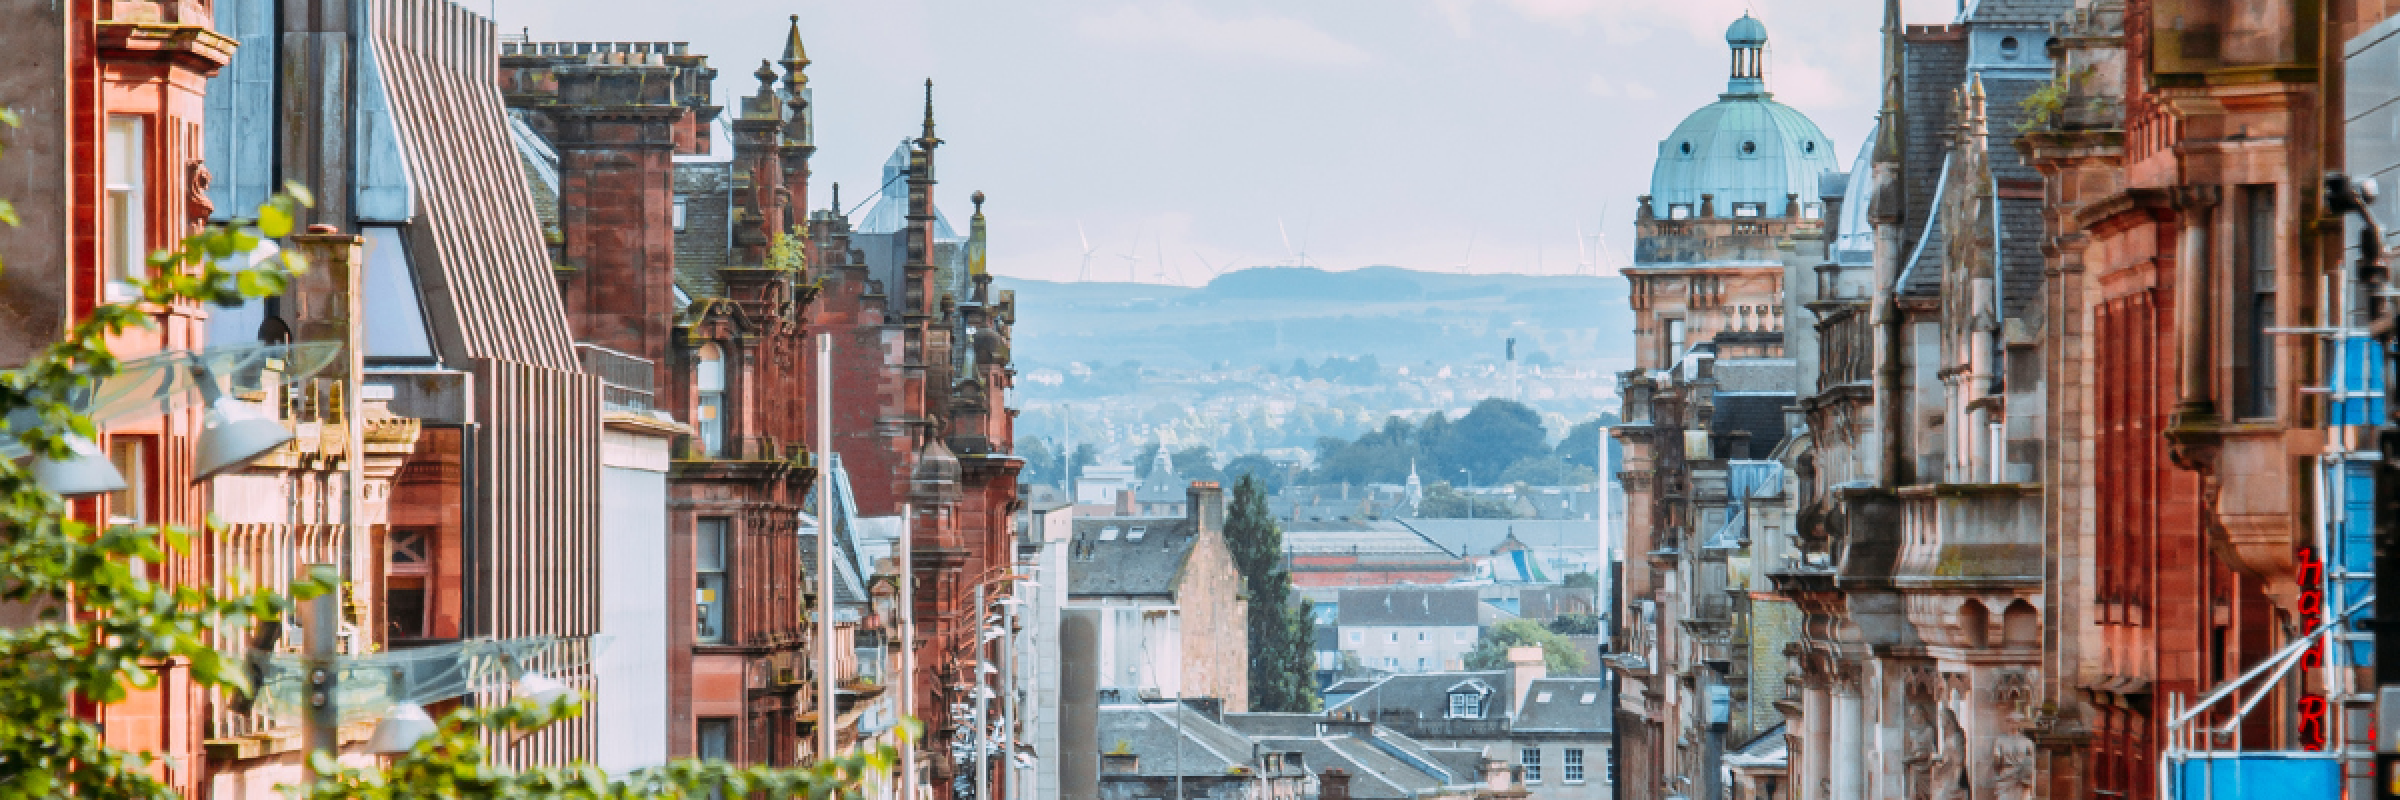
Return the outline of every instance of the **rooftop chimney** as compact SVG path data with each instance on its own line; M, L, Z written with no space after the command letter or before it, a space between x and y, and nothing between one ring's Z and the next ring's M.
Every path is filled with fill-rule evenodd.
M1197 524L1196 534L1204 532L1221 532L1225 514L1224 494L1220 484L1212 481L1193 481L1187 489L1189 518Z
M1512 647L1507 650L1510 672L1513 701L1518 708L1522 708L1528 697L1531 682L1546 678L1546 661L1544 648L1537 646Z
M1350 800L1350 785L1351 777L1345 770L1335 767L1326 769L1318 775L1320 786L1319 797L1323 800Z

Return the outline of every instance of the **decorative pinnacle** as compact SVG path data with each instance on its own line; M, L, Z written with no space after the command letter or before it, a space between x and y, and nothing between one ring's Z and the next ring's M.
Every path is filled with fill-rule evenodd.
M933 82L929 77L925 82L925 105L922 132L918 141L919 145L928 148L939 145L942 141L935 135L935 123L933 101Z
M790 71L797 72L811 63L806 54L797 22L798 14L791 14L787 38L781 60L782 64Z
M777 76L770 62L762 58L760 66L752 75L760 82L760 89L762 93L771 92L773 83Z
M975 209L974 213L979 216L982 214L982 206L985 200L985 196L982 191L978 190L971 195L971 200Z

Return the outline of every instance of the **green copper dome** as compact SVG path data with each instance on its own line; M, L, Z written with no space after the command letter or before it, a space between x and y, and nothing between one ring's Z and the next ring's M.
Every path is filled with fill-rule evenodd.
M1723 217L1748 216L1783 217L1789 195L1800 195L1803 202L1813 201L1819 174L1840 169L1833 142L1803 113L1773 100L1763 81L1763 52L1767 37L1764 24L1746 15L1734 22L1725 35L1732 52L1732 69L1727 92L1716 101L1693 112L1660 144L1651 184L1652 209L1661 219L1701 214L1702 195L1712 195L1714 214Z

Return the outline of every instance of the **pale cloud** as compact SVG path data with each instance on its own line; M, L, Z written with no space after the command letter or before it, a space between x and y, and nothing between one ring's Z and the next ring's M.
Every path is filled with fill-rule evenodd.
M1590 76L1586 87L1589 94L1599 97L1614 97L1619 96L1619 91L1611 81L1604 75L1595 74Z
M1293 64L1343 66L1363 64L1372 60L1368 52L1298 19L1260 14L1225 18L1212 17L1184 1L1120 6L1113 11L1077 20L1076 29L1085 38L1114 44L1145 47L1168 46L1211 57Z

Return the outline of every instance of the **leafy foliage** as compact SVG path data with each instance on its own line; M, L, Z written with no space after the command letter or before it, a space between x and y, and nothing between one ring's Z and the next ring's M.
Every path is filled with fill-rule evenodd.
M1492 670L1508 668L1507 650L1513 647L1539 646L1544 650L1546 669L1553 674L1575 674L1586 670L1588 663L1575 644L1564 636L1528 619L1509 619L1486 629L1474 648L1464 657L1464 665L1471 670Z
M1600 619L1596 614L1577 612L1567 612L1554 617L1547 625L1549 630L1564 635L1596 635L1600 633Z
M869 775L886 774L898 756L889 746L819 762L803 768L742 767L721 762L688 760L632 771L617 780L588 764L557 768L509 769L492 764L488 734L519 735L582 713L581 699L571 695L546 706L523 700L493 709L463 709L444 717L437 732L381 769L346 768L324 753L312 753L311 763L321 777L298 794L308 800L398 800L421 797L477 797L543 800L554 798L657 798L753 796L858 800L859 786ZM914 736L913 727L903 727L903 735Z
M1248 595L1249 701L1252 712L1314 712L1322 707L1313 680L1314 619L1309 603L1292 604L1290 574L1283 566L1282 530L1267 508L1265 491L1257 479L1245 474L1236 483L1225 523L1225 536Z
M1416 509L1416 515L1421 518L1450 519L1470 518L1477 519L1511 519L1519 517L1515 505L1498 498L1470 494L1454 489L1448 482L1437 482L1424 487L1423 496Z
M1562 580L1562 588L1577 589L1599 589L1598 577L1596 573L1585 571L1580 571L1565 575Z

